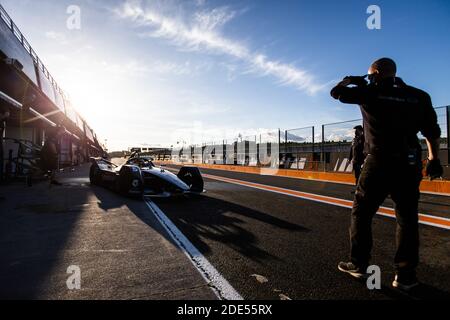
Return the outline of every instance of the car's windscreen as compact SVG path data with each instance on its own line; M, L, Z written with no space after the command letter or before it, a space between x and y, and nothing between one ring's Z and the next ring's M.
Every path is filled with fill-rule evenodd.
M144 158L137 158L133 159L130 159L128 162L128 164L135 165L141 167L154 167L154 165L151 160Z

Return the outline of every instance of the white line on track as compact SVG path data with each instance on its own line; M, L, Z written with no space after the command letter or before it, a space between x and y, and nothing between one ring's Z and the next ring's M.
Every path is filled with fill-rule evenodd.
M210 179L251 188L298 198L332 205L351 209L353 205L353 201L337 198L288 189L242 180L207 174L203 174L204 177ZM449 225L450 219L447 218L419 213L419 223L443 229L450 230L450 226ZM394 209L381 206L376 214L391 218L395 218L395 213Z
M145 202L150 210L175 242L197 269L219 299L226 300L243 300L243 298L200 252L182 233L175 225L162 211L156 204L147 198L144 198Z

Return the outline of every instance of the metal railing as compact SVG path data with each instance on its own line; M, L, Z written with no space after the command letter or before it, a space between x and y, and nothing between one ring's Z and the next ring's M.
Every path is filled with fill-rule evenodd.
M42 61L31 46L28 41L14 22L8 14L2 5L0 3L0 20L3 20L12 32L32 58L34 62L52 84L58 92L64 96L64 92L58 85L48 70L42 62Z
M91 141L97 144L97 146L101 147L97 140L99 140L94 132L90 128L87 123L74 108L70 105L69 98L65 92L61 88L48 70L23 34L6 11L4 7L0 3L0 23L3 21L20 43L28 54L31 56L37 70L42 71L42 73L50 82L56 92L60 94L63 99L62 103L65 115L73 122L73 124L87 135L92 134ZM68 110L71 109L76 113L77 119L75 120L68 115ZM82 126L78 123L78 119L84 122ZM56 101L52 101L58 109L59 107ZM42 91L42 82L38 81L40 83ZM39 73L36 77L40 77ZM55 99L57 100L56 94Z

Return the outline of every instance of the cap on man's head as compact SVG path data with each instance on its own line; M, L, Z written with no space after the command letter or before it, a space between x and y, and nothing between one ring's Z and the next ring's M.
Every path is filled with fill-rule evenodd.
M363 127L360 125L358 125L353 128L353 129L358 130L363 130Z
M10 116L10 112L8 111L6 111L2 113L0 111L0 118L1 120L5 120L9 118Z
M377 60L373 62L370 69L378 71L378 73L387 76L395 76L397 71L396 63L392 59L385 57Z

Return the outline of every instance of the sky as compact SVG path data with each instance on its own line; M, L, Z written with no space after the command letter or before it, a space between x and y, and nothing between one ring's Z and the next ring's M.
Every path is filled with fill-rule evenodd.
M358 106L340 104L329 96L329 89L345 75L364 75L374 59L386 56L394 59L398 66L398 74L404 81L429 92L435 106L450 105L448 78L450 71L450 43L448 36L450 29L450 2L446 0L422 1L329 1L247 0L243 1L193 0L0 0L62 89L67 92L76 108L110 150L120 150L139 145L167 146L185 143L197 143L263 132L277 128L290 129L361 118ZM381 29L372 30L367 27L367 7L374 4L380 8ZM72 18L66 9L75 4L80 10L80 28L68 28L67 21Z

